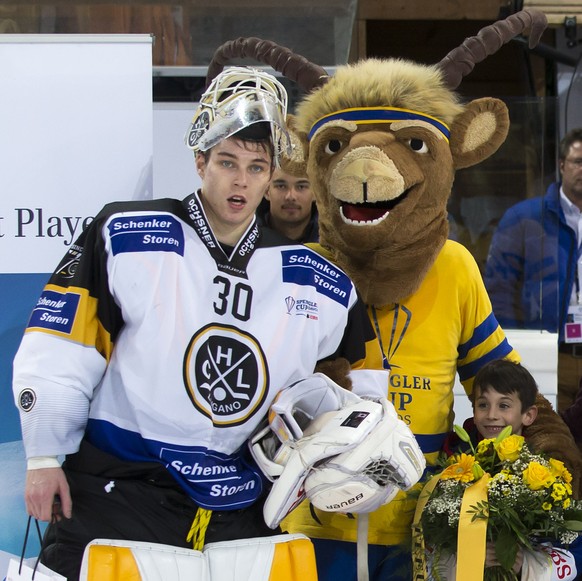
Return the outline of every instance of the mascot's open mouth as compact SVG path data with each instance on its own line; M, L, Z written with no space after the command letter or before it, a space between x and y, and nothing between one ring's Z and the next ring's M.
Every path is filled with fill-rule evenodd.
M347 224L356 225L363 225L368 226L377 224L384 220L394 208L399 203L407 196L408 190L396 198L391 200L373 203L369 203L352 204L345 202L341 202L340 209L340 214L342 218Z

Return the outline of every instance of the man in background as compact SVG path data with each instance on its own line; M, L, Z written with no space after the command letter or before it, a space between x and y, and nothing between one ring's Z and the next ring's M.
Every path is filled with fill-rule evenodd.
M525 200L509 208L502 218L492 240L485 270L485 282L497 319L503 328L535 329L558 333L558 410L563 411L574 402L582 375L582 211L582 127L569 132L559 144L559 166L561 180L550 185L544 196Z
M276 168L264 199L257 212L260 223L280 233L290 239L298 243L317 242L319 238L318 229L317 210L308 178L304 175L297 176L284 172L281 168Z

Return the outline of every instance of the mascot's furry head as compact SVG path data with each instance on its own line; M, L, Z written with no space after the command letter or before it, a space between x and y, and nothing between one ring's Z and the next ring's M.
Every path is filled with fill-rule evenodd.
M243 38L226 43L217 50L207 72L210 81L231 58L251 57L270 66L296 82L308 92L289 121L295 140L294 156L284 164L286 171L308 173L319 211L320 240L331 256L352 278L366 303L377 306L395 303L415 292L441 249L448 235L447 206L456 169L472 166L492 155L506 139L509 125L507 108L501 101L491 98L479 99L463 104L454 90L474 66L519 34L528 32L531 46L536 45L547 24L542 12L523 10L485 28L452 51L436 65L426 66L399 59L370 59L339 67L331 78L324 69L272 42L254 38Z

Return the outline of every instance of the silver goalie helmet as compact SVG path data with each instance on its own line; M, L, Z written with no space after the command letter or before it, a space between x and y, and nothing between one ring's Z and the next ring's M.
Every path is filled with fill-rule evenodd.
M221 141L246 128L258 123L269 123L271 127L271 135L276 158L282 153L291 154L291 144L285 122L287 111L287 93L282 84L272 75L251 67L227 67L213 81L201 97L200 102L185 138L186 145L195 152L209 150Z

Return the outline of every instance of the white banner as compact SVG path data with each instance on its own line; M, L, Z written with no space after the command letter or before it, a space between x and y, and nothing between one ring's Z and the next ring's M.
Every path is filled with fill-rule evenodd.
M0 523L0 567L4 566L6 554L20 554L26 522L23 498L25 467L18 416L11 392L12 362L31 312L48 277L83 228L107 201L152 198L153 131L152 108L152 37L147 35L18 35L0 35L0 313ZM28 548L29 557L39 550L36 542Z
M189 128L193 115L199 103L155 103L153 119L154 127L154 143L153 186L155 198L163 198L167 197L181 199L200 188L201 180L196 171L194 152L187 147L184 139Z
M107 201L152 197L152 82L151 37L147 35L113 35L95 36L73 35L0 35L0 246L3 259L0 268L4 273L51 272L84 225Z

